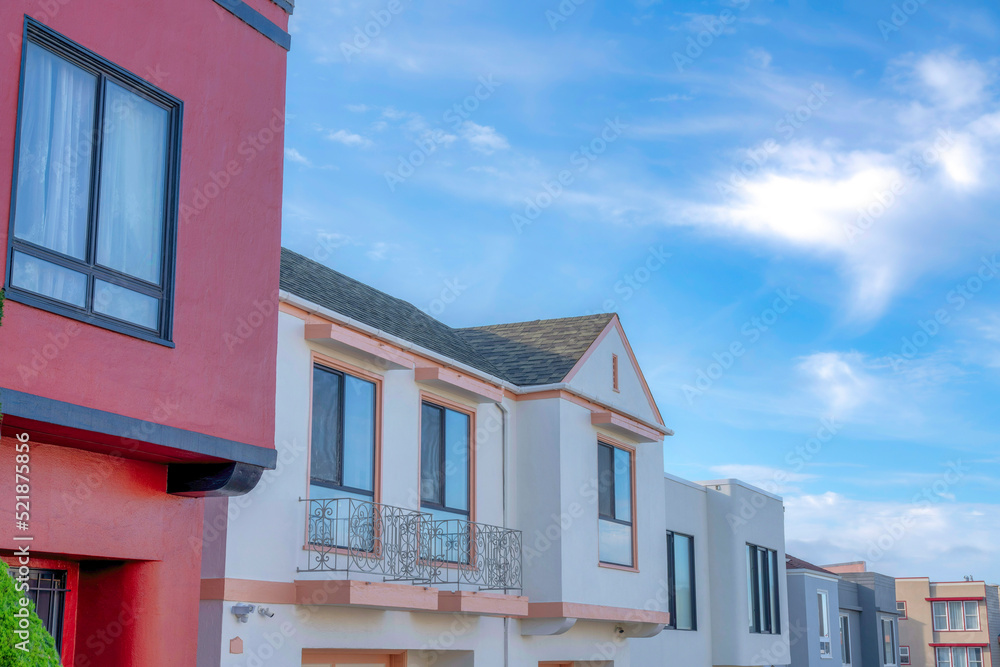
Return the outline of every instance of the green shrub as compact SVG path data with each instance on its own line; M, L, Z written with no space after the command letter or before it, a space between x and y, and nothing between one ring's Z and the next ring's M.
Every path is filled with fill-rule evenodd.
M4 667L58 667L61 663L52 637L42 624L34 609L34 605L30 601L25 607L20 600L25 597L16 587L16 582L11 576L5 563L0 562L0 664ZM16 631L21 630L21 618L15 615L23 609L28 609L27 629L30 639L26 645ZM18 644L29 649L27 651L17 648Z

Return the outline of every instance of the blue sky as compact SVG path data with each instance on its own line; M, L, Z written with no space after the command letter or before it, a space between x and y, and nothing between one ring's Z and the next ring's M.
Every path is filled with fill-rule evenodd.
M997 147L1000 142L1000 12L988 2L846 2L738 0L687 2L570 0L546 2L300 0L291 19L283 243L459 326L617 311L674 437L667 440L665 470L690 479L738 476L785 497L788 551L818 563L865 559L885 574L954 580L968 574L1000 582L998 387L1000 381L1000 242Z

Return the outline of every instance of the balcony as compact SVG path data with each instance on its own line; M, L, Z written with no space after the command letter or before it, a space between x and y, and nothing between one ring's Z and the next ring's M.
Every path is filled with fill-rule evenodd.
M449 591L498 592L507 595L520 595L522 583L522 543L520 531L459 519L437 520L425 513L353 498L303 500L307 509L307 564L300 572L338 572L381 577L383 582L408 582L415 585L437 586Z

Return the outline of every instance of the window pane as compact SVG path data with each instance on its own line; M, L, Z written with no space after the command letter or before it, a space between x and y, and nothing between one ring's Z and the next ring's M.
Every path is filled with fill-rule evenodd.
M828 600L827 593L822 591L817 594L819 618L819 633L821 638L828 638L830 635Z
M766 560L766 551L759 548L756 551L757 562L756 566L757 576L757 588L759 599L758 605L760 618L759 628L761 632L769 633L771 630L765 602L768 598L769 593L766 579L766 575L768 566Z
M599 516L614 517L613 489L614 471L614 449L606 445L598 445L598 475L599 497Z
M951 663L950 650L947 648L936 648L937 663L937 667L950 667Z
M47 261L18 252L13 252L12 285L19 288L82 308L86 305L87 276L86 275Z
M693 538L686 536L674 535L674 575L676 602L675 607L676 619L675 626L677 629L694 630L694 603L692 575L692 561L691 557Z
M840 623L842 663L846 665L851 664L850 639L850 627L849 618L846 616L840 616Z
M965 626L966 630L978 630L980 629L979 625L978 602L974 601L964 601L965 611Z
M983 657L982 648L968 648L969 667L983 667Z
M959 630L964 629L964 614L962 601L950 601L948 604L948 616L949 628L952 630Z
M892 622L883 618L882 622L883 646L883 656L884 664L895 664L895 654Z
M754 574L755 558L755 549L748 544L746 548L747 574L748 612L749 616L749 627L752 633L758 629L756 607L754 591L755 573Z
M632 535L630 526L621 524L606 520L599 520L599 558L602 562L628 566L633 566L632 553Z
M959 648L957 647L952 649L952 667L968 667L967 662L967 655L966 648L963 647Z
M932 602L933 614L933 629L939 631L943 631L948 629L947 612L947 604L944 602Z
M780 619L779 588L780 582L778 574L777 555L777 551L768 551L769 557L770 610L771 620L771 630L774 634L780 632Z
M319 367L314 367L312 405L311 474L312 481L321 481L340 486L341 482L339 471L340 467L339 435L340 429L340 395L342 387L342 375Z
M115 285L95 279L93 308L95 312L103 314L136 324L154 330L158 328L159 308L159 299L146 295Z
M344 439L343 462L343 485L354 488L370 491L374 490L375 409L375 385L371 382L344 374Z
M615 518L624 521L631 521L632 517L631 502L632 504L631 489L632 484L631 473L631 456L628 451L614 448L615 504Z
M14 231L16 237L82 260L86 259L88 214L91 184L91 169L97 78L35 44L29 43L25 60Z
M444 500L441 496L441 470L442 436L442 409L425 403L422 407L421 422L421 501L442 504Z
M445 410L446 461L445 466L445 505L450 508L469 511L469 494L470 488L469 478L470 456L469 438L470 432L470 419L469 415L452 410Z
M97 248L97 263L159 285L163 236L166 153L169 112L108 81L105 104Z

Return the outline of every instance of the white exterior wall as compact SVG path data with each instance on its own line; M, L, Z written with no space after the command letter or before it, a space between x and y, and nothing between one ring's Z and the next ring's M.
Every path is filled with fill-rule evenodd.
M598 565L597 442L602 433L590 423L591 410L555 396L534 400L505 400L508 442L507 526L523 531L523 594L533 602L561 602L666 612L666 529L695 535L698 631L666 631L653 638L621 639L612 622L580 621L563 635L522 637L520 620L462 614L264 603L275 614L271 619L255 613L243 624L229 610L238 600L202 602L199 666L299 665L303 648L408 650L408 667L506 664L534 667L541 660L571 660L590 666L707 665L750 665L749 653L761 649L747 634L743 545L747 541L778 549L781 568L784 562L781 502L772 498L756 519L734 533L724 516L739 500L757 493L726 481L723 493L663 476L663 443L640 443L615 434L612 440L635 447L637 573ZM247 496L207 501L203 577L285 583L311 579L346 579L343 573L298 572L307 565L305 504L298 501L307 495L312 351L382 376L381 503L419 510L419 415L421 390L473 407L476 414L475 521L503 525L503 435L500 406L490 403L475 404L460 395L415 383L413 370L389 370L360 356L304 340L304 321L283 311L278 315L278 353L276 415L277 470L265 472L260 484ZM620 337L611 331L577 374L572 386L650 423L656 420ZM612 351L619 356L620 393L608 392ZM244 640L244 654L230 654L230 640L238 636ZM229 510L226 530L216 530L208 516L222 517ZM381 581L381 576L351 574L350 579ZM733 552L717 557L719 547Z

